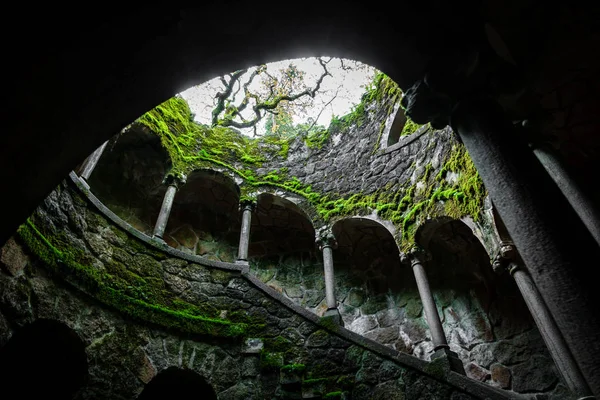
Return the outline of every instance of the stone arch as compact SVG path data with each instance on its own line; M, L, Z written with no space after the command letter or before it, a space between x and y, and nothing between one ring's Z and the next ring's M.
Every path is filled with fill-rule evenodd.
M490 380L492 365L503 370L510 376L505 365L518 365L536 354L549 358L542 340L518 288L509 274L497 275L493 273L490 258L481 242L469 226L460 220L444 217L431 220L420 226L415 235L416 242L430 253L431 259L424 265L428 278L451 350L457 352L464 364L467 375L475 379ZM527 368L526 364L522 364L514 369L519 375ZM518 391L524 385L515 383L512 389ZM524 353L518 355L513 351L520 347ZM507 389L511 388L509 383L502 383ZM488 352L486 357L481 356L482 352ZM545 363L538 368L546 368ZM526 375L534 373L531 369ZM548 371L550 377L555 373Z
M217 397L213 388L202 376L191 370L174 367L169 367L155 376L145 387L136 400L151 400L196 398L207 400L216 400Z
M353 274L359 276L368 291L373 294L382 294L393 288L397 287L398 283L391 277L399 277L398 272L401 268L399 257L399 251L392 233L381 223L373 219L361 217L355 217L338 220L332 227L332 231L337 241L337 248L334 253L334 264L348 264L353 265Z
M165 176L171 167L171 160L167 151L162 145L159 137L151 132L146 128L138 124L134 124L129 128L110 139L88 181L93 194L118 216L143 233L151 236L155 221L159 213L166 187L162 182Z
M234 262L238 244L241 220L239 210L240 189L236 183L228 176L220 172L209 169L195 170L187 176L186 183L180 187L175 196L163 239L171 246L188 253L210 257L223 261Z
M252 188L254 190L248 190L248 193L251 193L252 197L258 198L261 194L267 194L281 198L290 201L293 205L294 209L299 209L298 212L306 216L306 217L314 228L322 220L315 206L303 196L281 189L268 186L260 186ZM244 184L240 185L243 187Z
M88 378L88 366L84 343L73 330L62 323L54 320L40 319L17 330L5 346L0 349L0 375L2 379L2 390L5 396L17 395L21 398L40 398L71 399L80 388L84 385Z
M453 289L458 289L457 284L461 285L461 289L470 289L481 284L482 290L493 287L495 277L492 272L490 261L490 257L480 241L469 227L463 221L445 217L428 220L418 228L415 234L415 240L417 244L430 252L432 256L432 262L436 267L427 272L431 285L447 286L451 284Z
M268 193L262 193L257 198L257 205L252 217L249 250L249 258L256 257L279 255L287 255L295 253L312 252L315 248L315 230L309 217L300 207L293 202L283 197Z
M426 339L426 331L419 319L421 312L418 292L412 271L400 263L399 249L392 233L382 224L376 220L360 217L340 219L331 227L338 244L333 253L336 286L336 295L340 303L338 308L347 329L399 351L412 354L415 346Z
M325 293L324 289L323 268L316 257L315 230L311 221L306 213L294 202L276 194L264 192L257 196L257 203L252 215L250 232L249 257L250 270L259 279L293 301L313 311L320 305L324 304Z

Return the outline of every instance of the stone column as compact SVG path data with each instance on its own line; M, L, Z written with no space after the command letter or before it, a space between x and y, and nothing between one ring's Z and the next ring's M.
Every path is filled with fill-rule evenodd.
M88 180L90 176L98 162L105 148L109 141L106 141L91 154L84 162L81 169L80 177L86 180Z
M496 231L500 240L500 249L492 265L495 272L500 273L508 271L514 279L556 366L566 385L579 399L593 399L591 391L579 369L565 341L533 281L527 271L522 265L522 261L517 252L495 207L492 208Z
M406 254L401 254L401 262L405 264L409 263L413 271L422 303L425 315L430 331L434 348L434 352L432 359L447 357L450 369L461 374L465 374L463 365L457 354L449 350L449 348L442 325L423 264L430 259L429 253L419 250L414 250Z
M335 280L333 262L333 256L332 252L337 246L337 242L333 234L330 229L326 228L319 232L316 242L323 255L325 286L327 310L324 316L329 317L341 326L342 322L337 306L337 302L335 296Z
M251 216L252 212L254 211L256 206L256 202L252 200L245 200L240 203L240 208L242 211L242 219L238 252L238 256L237 263L247 264L249 242L250 240Z
M534 282L593 393L597 396L600 392L600 315L598 308L600 293L597 284L595 264L600 260L600 248L571 206L523 140L516 132L496 102L486 98L473 98L459 102L454 108L451 117L451 125L466 147L492 199Z
M570 173L564 168L557 156L556 152L547 145L538 144L530 145L535 155L545 169L557 185L596 241L600 246L600 212L597 207L581 188Z
M163 237L169 217L176 192L181 185L185 184L185 177L175 177L169 174L162 183L169 185L165 193L160 211L154 228L153 237L163 240Z

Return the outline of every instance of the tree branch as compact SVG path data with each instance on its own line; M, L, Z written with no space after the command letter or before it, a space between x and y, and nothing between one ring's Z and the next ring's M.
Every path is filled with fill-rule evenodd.
M312 123L307 129L307 134L311 130L318 120L325 109L337 98L340 88L339 86L334 96L324 105L319 113Z
M231 79L228 83L223 76L219 78L225 87L223 92L216 93L217 104L215 108L212 112L212 126L217 125L219 116L225 109L225 103L231 94L236 81L238 81L243 74L247 72L247 68L233 72L231 75Z
M317 92L320 88L324 78L331 75L327 69L327 65L330 60L326 62L321 57L318 60L323 69L323 72L318 79L314 88L305 90L296 94L288 94L276 96L272 101L266 100L260 103L258 96L249 92L245 86L246 95L240 107L246 108L250 98L254 98L257 104L253 106L255 117L250 120L239 122L229 118L215 122L215 111L213 111L213 124L219 123L222 126L231 126L237 128L247 128L255 126L263 117L262 111L268 112L277 108L282 101L287 101L292 102L302 97L307 96L314 98ZM238 115L242 108L238 108L237 111L232 112ZM219 113L223 111L222 108Z

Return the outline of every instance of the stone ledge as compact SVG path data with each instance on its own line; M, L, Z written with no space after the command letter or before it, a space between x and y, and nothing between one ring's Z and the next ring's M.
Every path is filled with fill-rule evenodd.
M245 265L211 260L198 256L189 254L176 249L168 245L162 240L153 238L139 231L123 220L102 203L86 186L78 176L72 171L69 176L76 187L95 207L113 223L138 239L170 255L192 262L207 266L225 270L242 272Z
M426 125L424 125L411 135L400 137L399 141L396 143L381 150L378 154L379 156L391 153L397 151L410 144L417 140L426 133L433 130Z

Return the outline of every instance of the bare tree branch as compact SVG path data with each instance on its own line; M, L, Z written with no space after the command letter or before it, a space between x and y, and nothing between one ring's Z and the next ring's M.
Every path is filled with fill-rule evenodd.
M218 117L225 109L225 100L228 96L223 96L226 92L229 96L235 79L239 79L239 75L232 74L232 78L227 86L229 90L223 93L216 94L223 101L219 101L218 105L213 112L213 125L229 126L237 128L247 128L255 126L264 116L264 112L269 112L277 108L282 101L292 102L306 96L313 98L319 90L323 80L327 75L332 76L327 69L327 64L332 60L324 61L321 57L318 60L323 70L313 89L308 88L301 92L294 94L286 94L276 96L271 100L260 101L258 95L251 93L248 89L249 82L244 85L245 97L239 107L235 108L228 114L226 118L219 120ZM232 119L241 114L238 114L248 106L251 98L257 103L252 108L255 115L252 119L239 122ZM261 72L252 73L251 80Z
M235 83L243 74L247 72L247 69L243 69L234 72L230 75L231 77L229 82L226 81L224 77L220 78L225 87L224 92L219 92L216 96L217 100L217 104L215 108L212 112L212 124L217 125L218 121L218 117L225 109L225 103L231 94Z
M316 123L325 109L337 98L340 88L339 86L335 94L322 108L315 119L313 120L312 124L308 127L306 131L309 132L313 127Z

